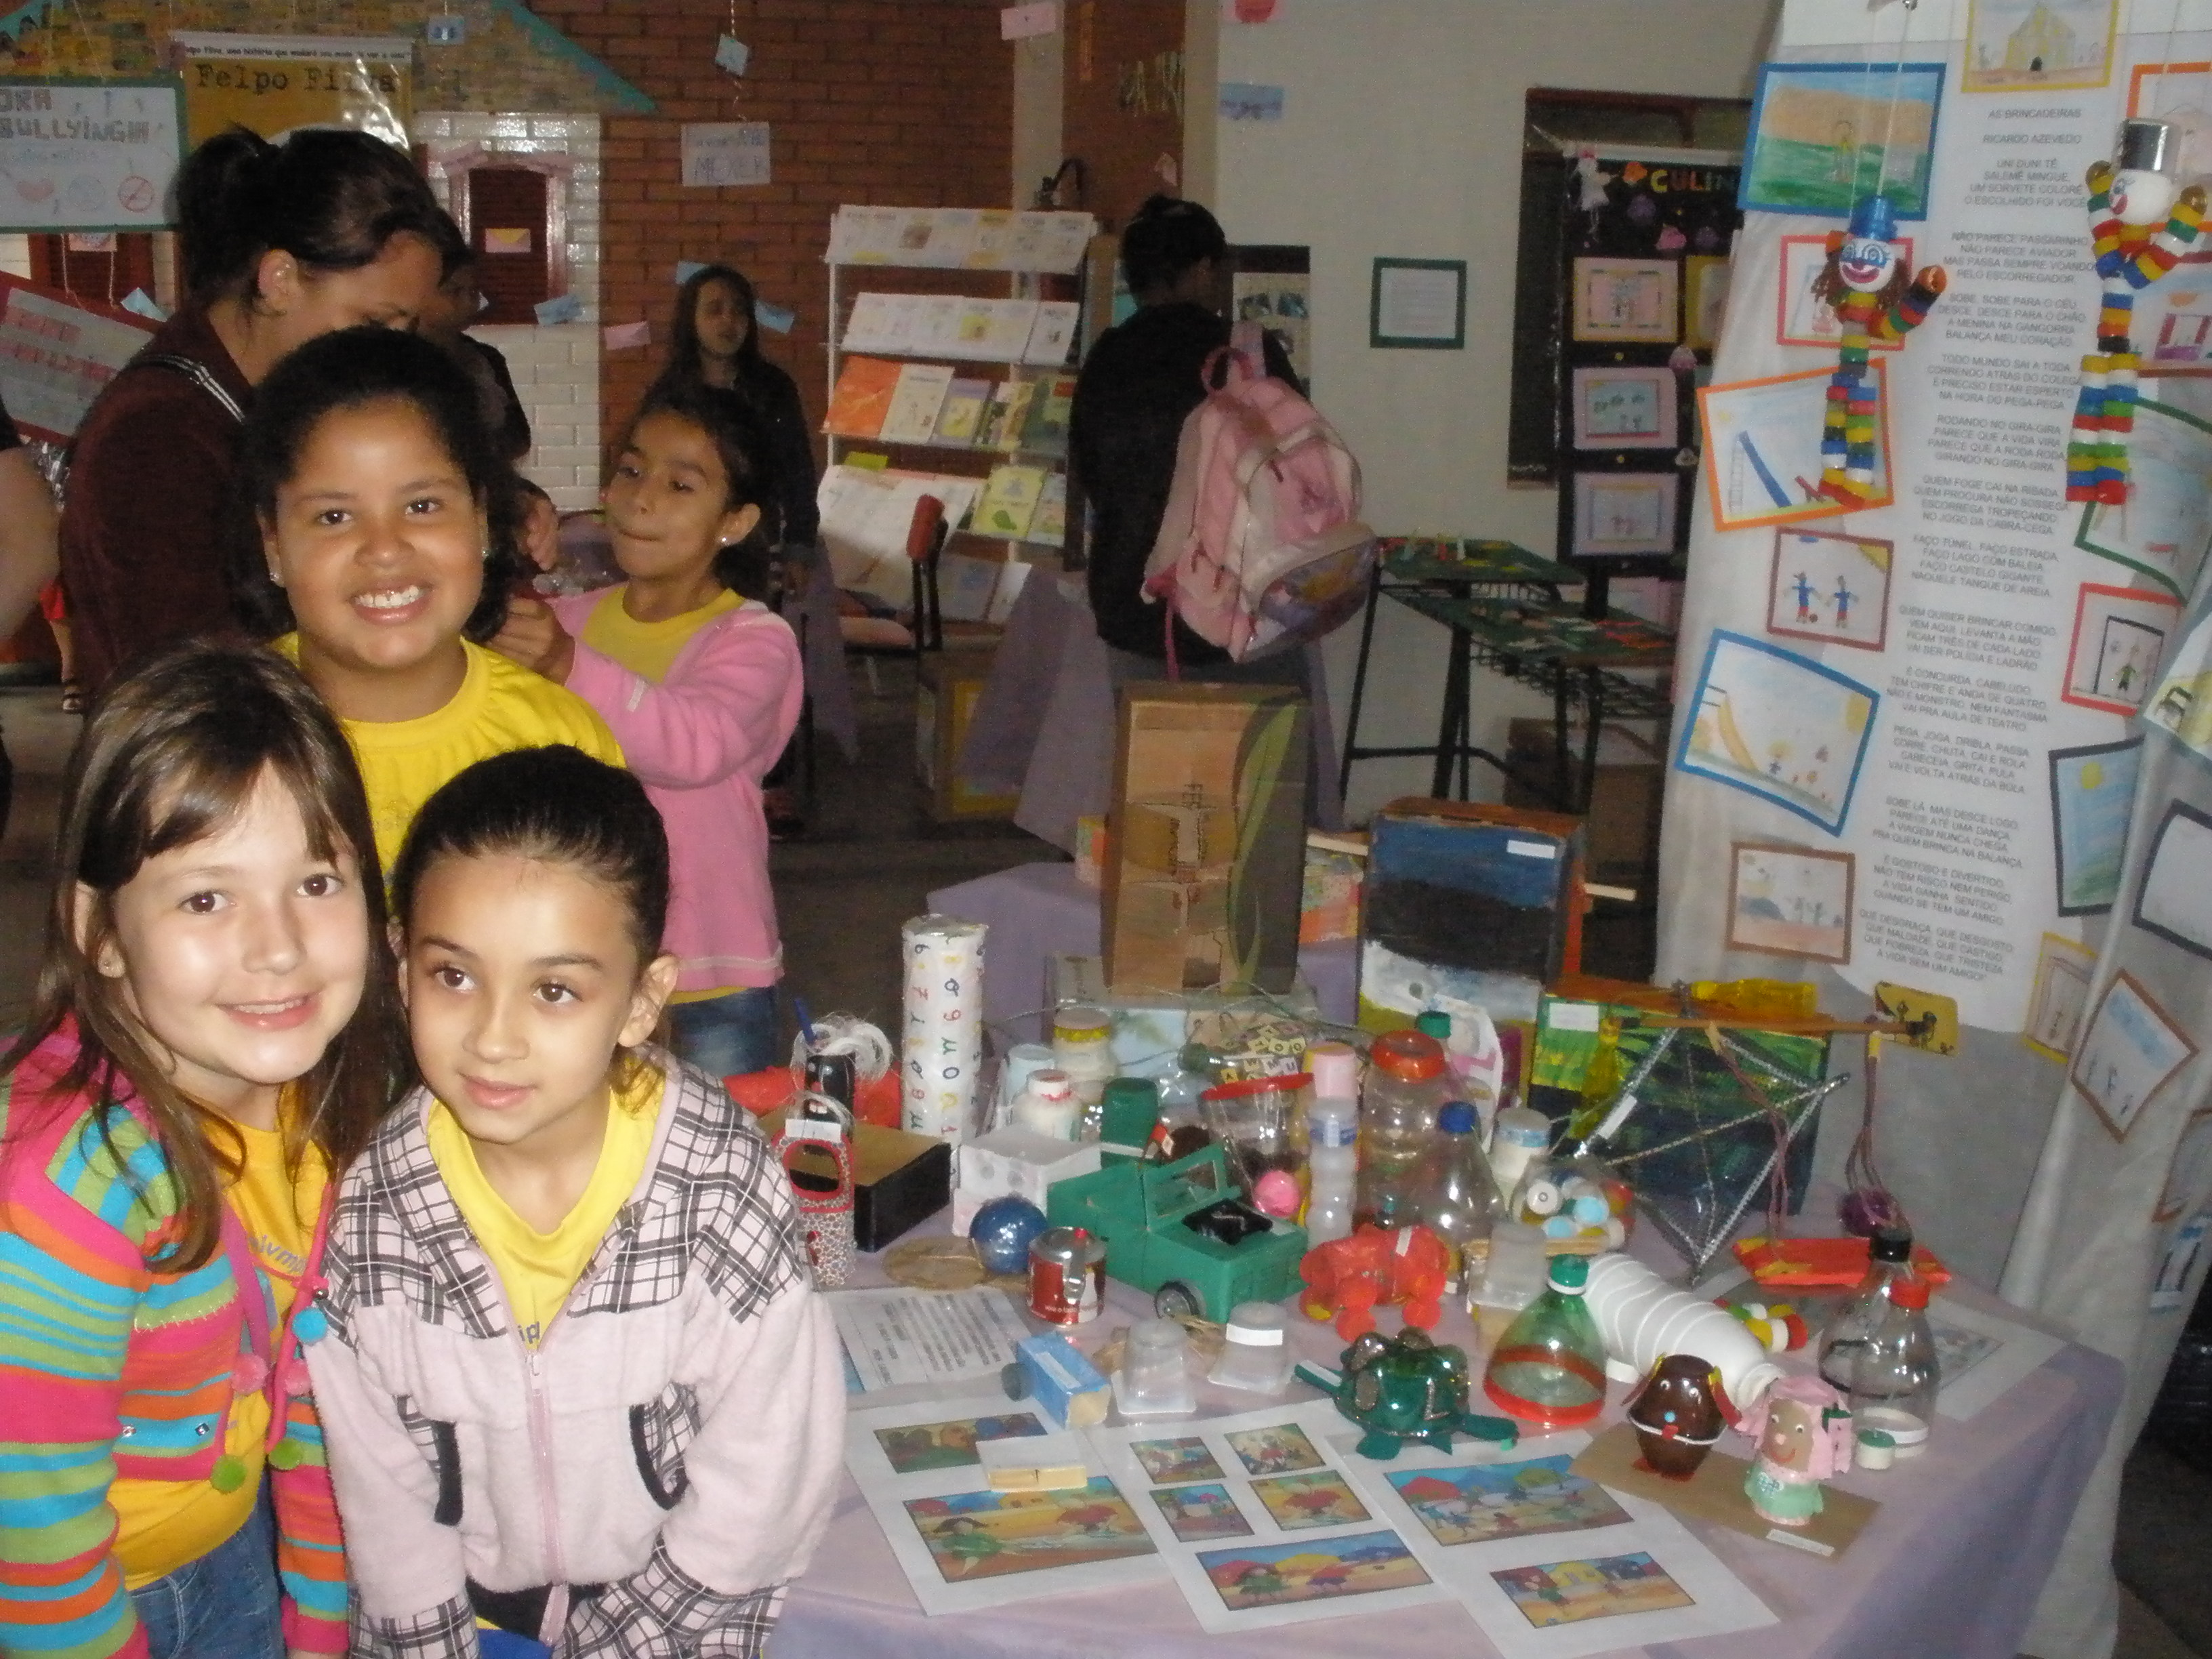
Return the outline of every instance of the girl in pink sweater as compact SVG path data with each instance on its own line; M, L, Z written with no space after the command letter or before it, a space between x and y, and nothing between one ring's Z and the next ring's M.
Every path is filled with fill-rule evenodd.
M761 784L793 732L804 696L798 641L784 620L743 593L767 568L763 503L773 495L757 466L762 440L745 404L729 392L692 386L654 394L631 423L604 498L615 557L629 580L612 588L545 604L518 599L493 647L580 695L606 721L665 821L672 847L673 890L665 945L680 964L670 1017L677 1053L718 1078L763 1069L779 1060L774 987L782 974Z

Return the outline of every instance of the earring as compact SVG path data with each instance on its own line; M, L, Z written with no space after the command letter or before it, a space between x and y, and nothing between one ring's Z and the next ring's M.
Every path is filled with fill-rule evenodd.
M282 588L284 585L278 569L273 565L269 568L268 574L269 580L272 586Z
M484 562L488 562L493 556L493 551L487 543L480 551L480 560Z

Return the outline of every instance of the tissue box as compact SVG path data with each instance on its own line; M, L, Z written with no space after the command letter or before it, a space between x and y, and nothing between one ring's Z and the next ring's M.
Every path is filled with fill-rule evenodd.
M1012 1126L962 1144L957 1150L958 1185L953 1194L953 1231L963 1237L976 1210L984 1203L1000 1196L1018 1195L1043 1209L1049 1186L1062 1180L1097 1172L1103 1166L1099 1146L1069 1142Z

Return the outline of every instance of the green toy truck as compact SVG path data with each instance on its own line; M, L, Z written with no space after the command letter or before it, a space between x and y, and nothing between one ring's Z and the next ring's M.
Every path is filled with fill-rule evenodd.
M1224 1322L1237 1303L1280 1300L1299 1288L1298 1265L1308 1247L1304 1228L1262 1215L1244 1201L1219 1145L1210 1145L1174 1163L1127 1163L1054 1183L1048 1193L1047 1215L1053 1226L1081 1226L1105 1243L1107 1275L1153 1294L1155 1310L1162 1317L1187 1313Z

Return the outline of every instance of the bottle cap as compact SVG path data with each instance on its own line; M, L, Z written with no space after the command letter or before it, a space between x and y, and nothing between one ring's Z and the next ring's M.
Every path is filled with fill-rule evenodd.
M1448 1042L1451 1033L1451 1019L1449 1014L1439 1010L1421 1012L1416 1018L1414 1029L1441 1043Z
M1925 1310L1929 1304L1929 1287L1926 1280L1915 1277L1907 1277L1895 1281L1888 1286L1887 1294L1893 1305L1912 1310Z
M1907 1262L1911 1260L1912 1236L1909 1229L1892 1224L1878 1227L1872 1235L1869 1243L1870 1260L1887 1262Z
M1065 1070L1048 1068L1033 1073L1029 1079L1028 1091L1036 1098L1048 1101L1064 1101L1073 1097L1074 1091L1073 1079Z
M1105 1085L1103 1097L1103 1107L1109 1111L1120 1106L1133 1110L1157 1110L1158 1103L1158 1087L1153 1080L1140 1078L1116 1077Z
M1441 1045L1432 1037L1417 1030L1399 1030L1382 1034L1375 1040L1370 1054L1371 1062L1392 1079L1404 1082L1425 1082L1443 1075L1447 1061Z
M1205 1044L1194 1042L1186 1044L1178 1053L1178 1065L1181 1070L1193 1073L1212 1073L1215 1056Z
M1055 1041L1081 1042L1106 1041L1111 1039L1112 1015L1105 1009L1092 1005L1065 1005L1056 1010L1054 1020L1054 1036Z
M1479 1117L1475 1109L1471 1103L1462 1101L1453 1101L1444 1105L1439 1114L1437 1127L1441 1132L1452 1134L1466 1134L1474 1133L1479 1128Z
M1357 1094L1358 1056L1351 1045L1337 1042L1316 1044L1308 1049L1307 1059L1316 1097L1351 1099Z
M1589 1260L1580 1255L1555 1255L1549 1257L1547 1264L1547 1280L1552 1288L1578 1294L1585 1288L1589 1272Z

